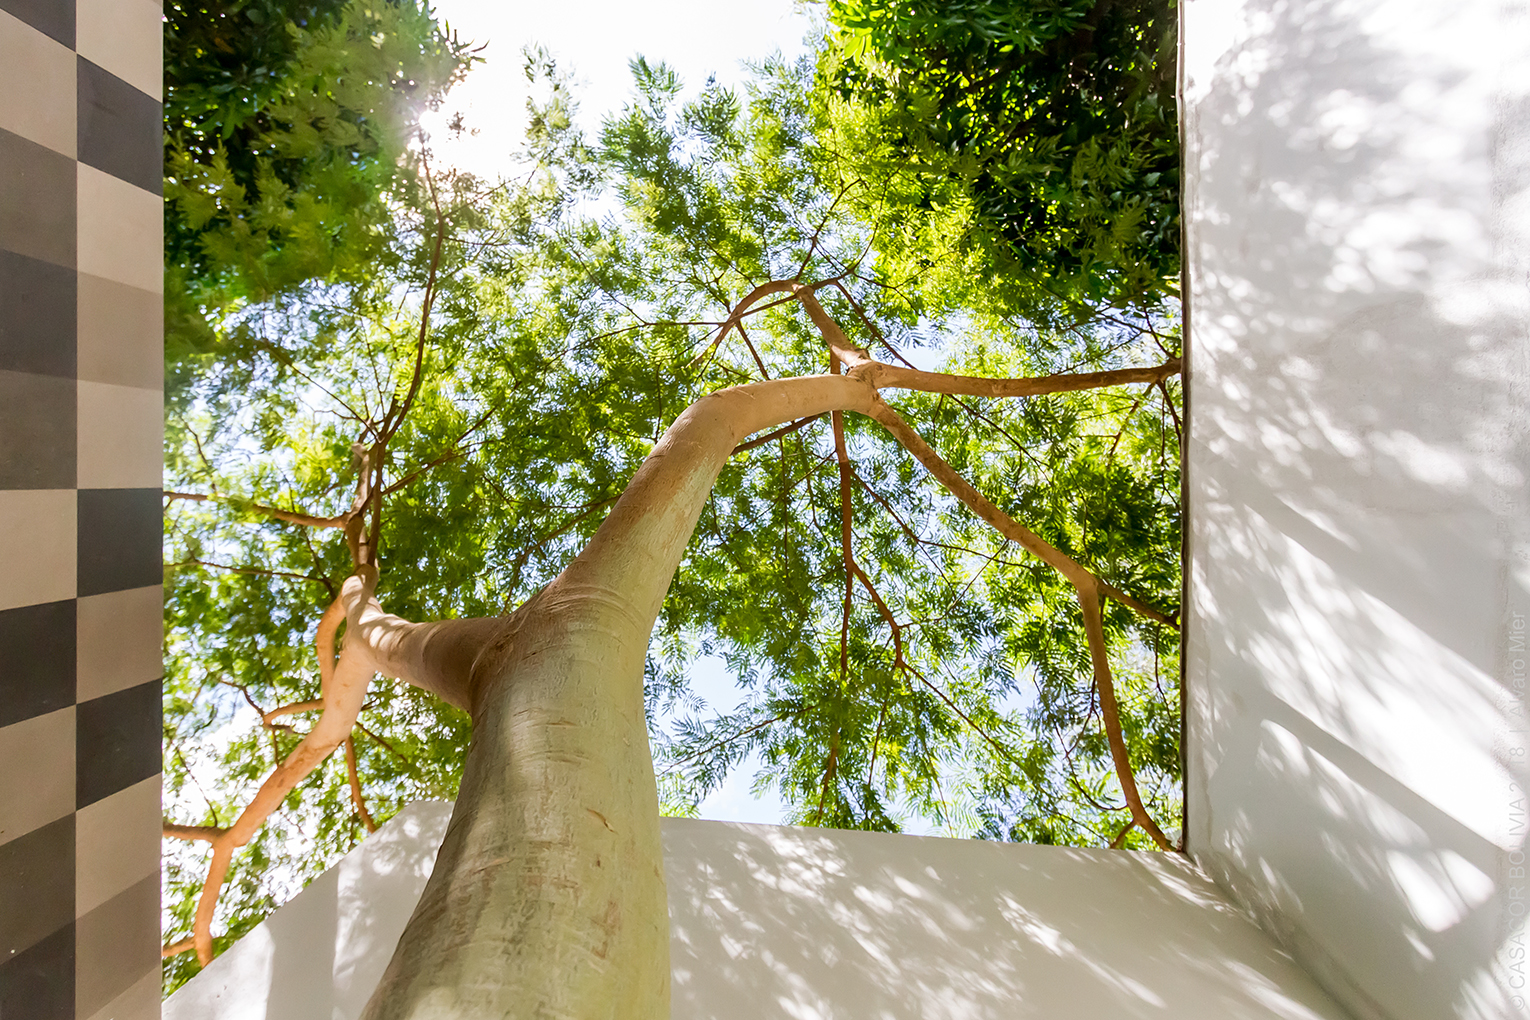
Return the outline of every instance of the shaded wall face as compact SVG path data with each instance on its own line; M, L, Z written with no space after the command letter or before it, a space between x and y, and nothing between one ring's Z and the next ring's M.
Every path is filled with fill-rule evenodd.
M1187 626L1189 845L1196 858L1256 911L1358 1015L1428 1019L1527 1016L1526 959L1526 643L1530 591L1530 18L1525 7L1475 0L1444 4L1397 0L1190 0L1183 9L1192 436L1188 451L1191 576Z
M150 0L0 0L0 1016L8 1020L145 1020L159 1015L160 475L162 415L160 5Z

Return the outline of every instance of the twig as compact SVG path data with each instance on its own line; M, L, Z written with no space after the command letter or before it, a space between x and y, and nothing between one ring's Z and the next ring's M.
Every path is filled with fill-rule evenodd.
M200 494L163 490L162 494L167 500L202 501L215 501L229 504L239 509L257 512L281 521L316 528L344 528L345 517L324 517L257 504L218 494Z

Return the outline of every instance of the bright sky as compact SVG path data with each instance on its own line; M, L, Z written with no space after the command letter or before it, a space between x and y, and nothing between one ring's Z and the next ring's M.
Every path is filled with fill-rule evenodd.
M813 26L808 6L797 6L793 0L747 0L723 3L703 0L572 0L530 3L519 0L437 0L435 11L463 40L487 47L479 54L486 58L449 97L445 108L426 121L438 156L478 175L492 178L505 169L508 154L519 145L525 117L526 86L521 51L526 45L539 44L575 75L580 103L579 124L593 135L603 115L619 109L631 93L630 60L640 53L652 63L665 62L675 69L692 95L713 74L724 84L735 85L744 79L742 61L762 59L777 51L790 58L805 52L804 39ZM478 136L448 145L444 126L457 111Z

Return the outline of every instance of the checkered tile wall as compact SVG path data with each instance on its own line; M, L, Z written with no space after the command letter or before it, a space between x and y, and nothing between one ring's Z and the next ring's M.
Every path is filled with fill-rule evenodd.
M0 1020L148 1020L159 1015L159 881L161 624L160 499L162 412L161 9L157 0L0 0Z

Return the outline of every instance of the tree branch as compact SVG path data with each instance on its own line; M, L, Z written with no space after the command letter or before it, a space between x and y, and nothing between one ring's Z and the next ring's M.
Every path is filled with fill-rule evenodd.
M324 517L273 507L215 494L210 495L163 490L162 494L166 499L192 501L215 501L224 503L240 509L256 512L280 521L316 528L344 528L345 516Z
M764 435L740 444L731 452L735 454L759 447L797 431L822 418L823 414L819 414L803 418L774 430Z
M210 842L214 842L228 830L217 826L193 825L183 825L165 821L162 825L162 836L169 838L174 838L192 841L200 840Z
M346 736L344 743L344 753L351 799L360 819L368 833L376 832L377 827L366 807L360 782L353 736Z
M327 583L325 578L263 568L239 567L192 558L165 565L169 567L198 566L246 575L280 577L323 584Z
M420 326L418 332L413 370L409 389L401 405L396 403L390 408L378 433L378 446L385 446L402 425L409 412L422 384L424 357L429 328L430 317L437 292L438 275L445 233L445 224L434 179L427 160L424 165L424 171L436 219L436 232L422 304Z
M275 720L290 715L321 709L325 703L321 700L309 700L279 707L263 714L262 719L263 725L268 728L275 728Z
M212 960L212 921L234 850L246 844L268 817L278 809L287 795L347 738L356 721L375 668L371 658L363 653L364 641L349 642L337 660L334 653L336 632L347 608L339 598L325 610L315 634L321 677L323 711L313 728L279 766L274 769L231 827L218 832L209 840L214 850L194 916L193 939L199 960L204 966ZM375 571L363 587L368 598L375 583Z
M1075 589L1082 608L1097 688L1100 694L1102 716L1117 775L1135 821L1165 850L1175 849L1142 805L1124 742L1116 699L1108 662L1099 603L1099 582L1089 571L998 509L931 449L892 409L878 399L873 406L873 416L951 492L993 527L1060 572Z

